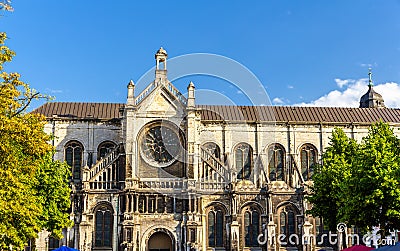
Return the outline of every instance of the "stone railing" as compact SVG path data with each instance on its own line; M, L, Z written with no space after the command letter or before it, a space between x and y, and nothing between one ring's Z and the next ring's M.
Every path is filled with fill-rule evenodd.
M157 87L158 83L154 82L152 83L145 88L135 99L135 104L137 105L143 100Z
M185 107L187 104L187 100L181 92L173 86L171 82L167 81L163 82L160 81L156 82L154 81L145 88L135 99L135 104L137 105L141 103L147 96L151 94L154 89L162 83L164 83L164 86L169 90L172 95L176 97L177 101L178 99Z
M184 190L188 190L188 189L200 191L201 190L209 192L223 191L226 187L227 183L225 182L211 181L199 181L183 179L165 179L150 178L144 179L139 181L138 186L139 189L149 189L157 191L163 191Z
M201 160L204 162L221 176L221 178L225 181L228 179L229 175L228 176L229 173L227 169L223 163L206 149L202 146L200 146L201 150Z
M92 190L100 190L117 189L123 189L124 182L112 181L90 181L89 183L88 181L89 187Z
M188 184L188 180L182 179L176 178L178 179L170 179L168 178L164 179L151 178L147 179L143 179L139 181L138 185L140 189L146 189L146 188L150 189L163 190L184 189L186 190L190 184Z
M221 182L213 181L215 182L209 181L201 181L196 183L196 189L198 190L212 192L218 191L222 191L226 188L227 184L226 182Z
M169 82L167 82L167 86L166 86L169 91L184 105L186 106L187 104L187 99L180 93L178 89L177 89Z
M120 153L120 149L121 145L117 145L113 150L108 153L95 164L89 170L85 171L87 176L85 180L88 181L94 181L97 177L99 175L107 168L115 162L118 158Z

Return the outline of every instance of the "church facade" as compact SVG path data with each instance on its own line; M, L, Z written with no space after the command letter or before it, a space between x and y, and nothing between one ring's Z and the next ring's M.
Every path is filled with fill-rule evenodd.
M72 173L71 216L75 226L64 231L64 239L56 240L42 233L36 243L37 250L51 250L61 245L66 245L81 250L125 250L129 251L182 250L315 250L328 248L327 243L313 242L309 243L289 242L289 235L296 235L299 239L306 234L320 235L324 231L321 219L311 217L305 211L311 207L305 199L308 192L307 184L312 182L313 166L319 162L334 127L341 127L350 137L359 140L367 134L371 123L382 120L394 127L400 127L400 109L385 108L382 97L373 90L371 79L368 93L361 98L360 108L316 107L243 106L197 105L194 84L189 84L186 97L168 80L166 67L167 53L161 48L156 54L155 80L137 95L132 80L127 87L127 103L73 103L53 102L45 104L34 111L45 115L48 122L45 127L46 132L54 135L52 143L56 149L55 159L64 160L71 166Z

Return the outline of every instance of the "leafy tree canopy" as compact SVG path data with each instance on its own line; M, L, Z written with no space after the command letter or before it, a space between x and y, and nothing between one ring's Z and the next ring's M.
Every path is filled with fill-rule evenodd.
M68 186L69 168L66 164L52 160L54 148L48 143L51 137L44 132L45 118L41 115L24 112L34 98L49 98L30 88L28 84L21 81L19 73L8 73L4 71L4 64L11 61L15 53L4 44L7 37L5 33L0 33L0 148L0 250L11 247L22 249L29 239L35 238L40 230L46 229L57 237L61 237L61 228L71 225L67 211L70 205L69 199L70 191Z
M379 122L372 125L367 136L359 144L347 137L341 129L334 129L330 144L323 156L323 165L317 168L317 173L313 176L314 183L311 189L312 193L308 198L315 206L309 211L312 215L322 217L332 231L339 222L344 222L350 225L354 225L365 230L370 230L372 226L379 226L385 235L390 229L400 229L400 140L387 123Z
M353 157L357 150L357 143L352 139L348 138L341 128L333 130L330 143L323 155L323 165L318 165L313 177L314 185L311 189L313 195L307 198L315 205L310 211L310 213L316 216L322 216L324 219L324 223L328 226L330 230L335 230L338 222L340 222L342 211L341 213L341 208L344 198L341 196L344 190L343 183L350 174L351 166L353 162Z

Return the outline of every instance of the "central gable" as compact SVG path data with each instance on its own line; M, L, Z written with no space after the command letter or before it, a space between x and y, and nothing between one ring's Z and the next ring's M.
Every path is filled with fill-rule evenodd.
M145 113L151 115L160 115L169 117L174 116L179 116L184 114L186 109L185 103L183 103L180 99L175 93L171 92L169 86L162 84L160 84L141 101L137 106L137 113ZM172 87L176 90L171 83L167 83ZM178 92L177 95L183 95Z

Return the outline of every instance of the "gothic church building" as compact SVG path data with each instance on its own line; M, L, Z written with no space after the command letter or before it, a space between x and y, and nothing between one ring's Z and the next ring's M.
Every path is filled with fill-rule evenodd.
M63 240L56 240L42 233L36 243L37 250L51 250L63 244L83 251L94 250L121 251L260 250L303 250L302 244L288 244L287 239L277 240L278 235L322 234L323 228L322 221L304 213L311 207L304 198L308 192L306 185L312 182L313 166L320 161L321 155L327 146L333 128L340 127L351 137L359 141L367 134L371 123L381 120L396 128L400 127L400 110L386 108L382 97L374 91L371 79L368 92L360 99L360 108L267 106L229 106L196 104L196 93L194 83L189 83L186 97L168 80L166 67L167 53L162 47L155 55L156 62L155 79L140 93L136 93L134 82L130 82L127 87L127 103L88 103L54 102L47 103L33 111L45 115L48 122L45 127L46 132L55 136L51 143L56 147L55 159L64 160L72 167L71 218L74 222L74 227L65 230ZM307 243L307 250L326 249L325 243ZM260 243L259 234L271 241Z

